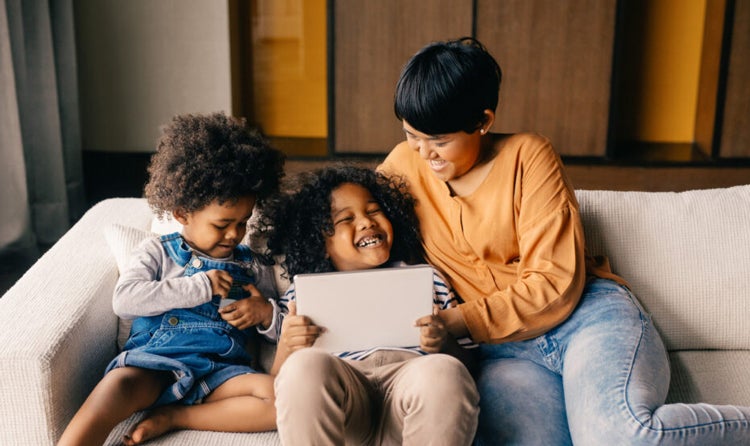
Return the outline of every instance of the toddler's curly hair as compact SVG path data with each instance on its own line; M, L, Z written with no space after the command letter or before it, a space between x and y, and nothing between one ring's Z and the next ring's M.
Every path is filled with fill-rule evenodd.
M423 262L423 255L418 220L414 209L415 200L409 193L405 182L397 177L388 177L371 169L342 164L299 174L289 186L290 192L280 195L266 207L264 215L255 228L266 235L271 255L284 255L283 267L289 278L297 274L335 271L334 267L326 254L326 238L335 232L331 216L331 196L333 191L344 183L352 183L365 187L378 203L393 227L394 238L389 261L403 261L410 264Z
M201 209L214 201L220 204L245 196L255 196L257 206L261 208L266 199L277 192L284 173L284 154L270 146L260 132L247 126L245 119L226 116L223 112L204 115L190 114L175 116L170 123L163 127L156 153L152 156L148 169L149 177L144 193L152 210L158 214L181 209L187 212L193 212Z

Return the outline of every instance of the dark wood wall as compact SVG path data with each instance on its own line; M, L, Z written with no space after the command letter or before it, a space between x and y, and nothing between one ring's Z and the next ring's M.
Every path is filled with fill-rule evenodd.
M334 155L386 153L404 137L393 113L393 94L400 69L413 53L430 41L473 35L485 44L501 65L504 77L494 130L501 132L536 131L549 136L562 156L599 159L611 162L621 156L628 162L633 161L616 149L616 102L629 94L618 90L618 65L624 0L379 0L329 0L329 76L329 152ZM750 160L750 0L708 0L707 5L695 137L692 143L681 143L689 152L704 151L700 158L687 157L687 163L718 163Z

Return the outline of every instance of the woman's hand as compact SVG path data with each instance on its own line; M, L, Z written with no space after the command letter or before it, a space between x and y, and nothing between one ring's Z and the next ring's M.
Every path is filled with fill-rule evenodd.
M428 353L438 353L442 351L446 343L448 332L445 324L443 320L439 315L439 307L433 306L433 314L419 318L414 324L420 328L420 349Z
M273 305L265 299L254 285L249 284L242 287L251 294L249 297L238 300L219 309L220 316L228 323L238 329L243 330L259 324L263 327L268 327L271 325L273 316Z

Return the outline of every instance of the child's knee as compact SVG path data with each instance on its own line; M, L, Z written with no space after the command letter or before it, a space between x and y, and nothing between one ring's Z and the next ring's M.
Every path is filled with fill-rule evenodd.
M413 379L409 379L412 383L409 387L420 394L420 399L436 398L438 403L445 400L445 395L453 395L472 407L478 404L479 396L473 379L465 366L457 359L451 356L443 354L433 354L422 357L415 363Z
M112 393L132 396L145 393L146 395L158 394L167 383L166 375L162 372L134 367L120 367L112 370L106 374L101 383L106 388Z

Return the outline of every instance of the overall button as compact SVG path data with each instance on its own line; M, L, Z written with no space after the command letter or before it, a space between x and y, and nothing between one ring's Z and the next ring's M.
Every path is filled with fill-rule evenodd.
M194 268L199 269L202 267L202 262L199 258L195 257L193 257L191 261L191 264Z
M173 316L169 318L167 322L171 325L174 326L178 324L179 323L179 319L176 317Z

